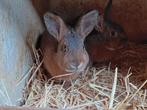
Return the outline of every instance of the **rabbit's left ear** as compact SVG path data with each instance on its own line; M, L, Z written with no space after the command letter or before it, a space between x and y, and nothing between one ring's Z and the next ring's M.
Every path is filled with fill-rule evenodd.
M49 33L50 34L59 41L64 37L64 34L67 29L67 28L63 20L58 16L48 12L44 15L44 21L46 26Z
M92 31L97 24L98 22L98 11L96 10L92 10L94 11L91 11L85 15L81 17L76 27L76 33L77 31L80 35L81 36L84 38Z

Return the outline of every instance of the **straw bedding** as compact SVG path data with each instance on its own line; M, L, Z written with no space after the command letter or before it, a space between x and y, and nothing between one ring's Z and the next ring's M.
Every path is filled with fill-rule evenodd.
M44 73L42 66L42 62L40 59L40 50L35 51L35 62L33 66L30 71L32 74L26 86L24 96L24 106L35 107L44 107L42 108L48 107L52 109L56 109L79 110L105 110L109 109L118 110L147 110L147 91L146 87L147 83L147 51L147 45L137 45L133 43L128 43L128 46L123 49L120 53L118 52L116 59L114 59L113 63L120 62L118 68L112 64L108 66L98 67L88 67L77 79L69 81L58 81L54 79L49 79Z

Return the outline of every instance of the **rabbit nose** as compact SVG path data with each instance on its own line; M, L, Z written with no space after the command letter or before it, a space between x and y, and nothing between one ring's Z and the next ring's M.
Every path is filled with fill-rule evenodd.
M78 72L83 71L83 63L71 63L67 69L65 70L68 72L76 72L77 71Z
M71 63L71 68L76 70L82 67L83 65L83 63L73 63L72 65Z
M74 63L70 65L72 69L78 69L78 65L80 65L78 63Z

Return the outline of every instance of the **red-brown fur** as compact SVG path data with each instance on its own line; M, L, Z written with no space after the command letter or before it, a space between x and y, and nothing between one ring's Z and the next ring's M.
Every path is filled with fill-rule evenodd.
M92 10L95 9L99 10L100 13L103 13L104 11L105 6L107 5L108 0L32 0L34 6L37 11L41 17L42 18L44 13L48 11L55 13L61 17L65 22L70 23L73 21L75 21L76 22L78 18L82 15L83 15Z
M136 42L147 41L147 0L113 0L112 5L112 7L110 13L110 17L113 21L122 26L127 35L130 41L131 40L132 40Z
M111 7L109 19L110 19L119 25L123 28L129 40L132 40L136 42L141 42L147 40L147 0L137 0L139 1L131 0L112 0L112 5ZM61 16L64 20L65 22L73 24L72 23L72 21L75 21L80 16L88 11L92 9L98 9L100 13L103 13L105 8L106 7L109 0L85 0L83 3L82 0L57 0L59 1L50 0L44 1L40 0L34 1L36 0L32 0L35 6L41 17L42 17L44 13L48 10L52 12L54 12ZM109 50L107 47L110 46L110 49L115 44L114 49L117 49L117 45L122 45L124 44L119 43L118 39L113 39L103 42L96 42L94 39L91 44L90 42L89 45L89 49L88 47L89 54L91 57L92 61L103 61L112 59L115 55L116 51ZM112 44L111 47L109 44L111 43Z
M124 30L130 41L131 40L138 42L142 41L147 40L147 0L112 0L112 4L110 14L110 16L109 16L111 20L123 27ZM100 13L103 13L105 8L106 7L109 0L67 0L32 0L34 5L36 8L41 17L42 17L44 13L48 10L52 12L55 12L63 18L66 22L70 22L73 21L78 17L83 14L90 10L94 9L98 9Z

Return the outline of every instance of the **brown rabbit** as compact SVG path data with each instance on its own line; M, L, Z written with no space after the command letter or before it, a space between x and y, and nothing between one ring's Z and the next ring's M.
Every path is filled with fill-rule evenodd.
M56 76L60 75L69 74L69 75L74 74L75 77L77 75L75 74L81 73L86 67L89 61L89 57L85 48L84 44L84 40L87 35L93 30L96 25L98 21L98 11L94 10L81 17L75 28L69 27L70 26L67 27L62 19L58 16L51 13L46 13L44 16L45 25L46 25L48 33L46 31L41 39L41 49L43 53L44 66L51 75L52 76Z

